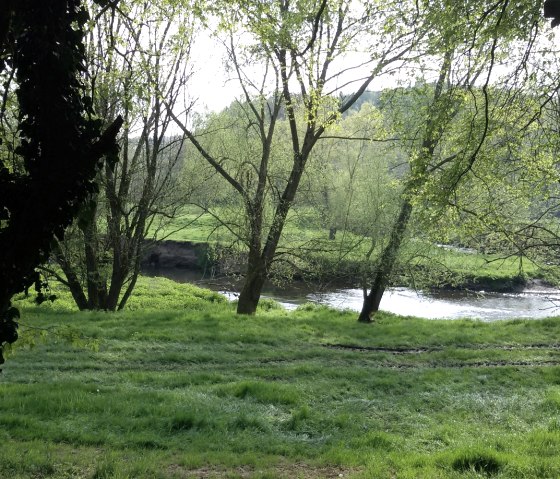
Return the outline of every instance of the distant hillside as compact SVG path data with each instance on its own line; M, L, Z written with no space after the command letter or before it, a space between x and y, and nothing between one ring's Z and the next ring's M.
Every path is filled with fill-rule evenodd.
M346 115L352 112L359 111L364 103L369 103L379 108L381 101L382 91L365 91L352 106L345 114ZM342 96L343 98L347 96Z

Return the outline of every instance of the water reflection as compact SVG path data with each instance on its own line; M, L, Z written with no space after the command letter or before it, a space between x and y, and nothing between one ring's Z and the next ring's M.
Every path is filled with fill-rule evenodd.
M490 321L523 317L542 318L560 314L560 290L528 290L518 294L455 292L443 292L427 294L413 291L407 288L393 288L386 292L381 302L380 309L401 315L409 315L435 319L445 318L449 319L472 318ZM309 300L323 304L327 304L340 309L361 310L363 297L362 291L357 289L345 289L322 294L309 294Z

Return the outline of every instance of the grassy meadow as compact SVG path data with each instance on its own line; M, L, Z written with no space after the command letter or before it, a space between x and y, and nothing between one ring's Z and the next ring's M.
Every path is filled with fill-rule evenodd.
M560 475L560 319L516 320L489 324L475 321L435 321L381 314L373 325L358 324L354 314L306 304L290 314L267 300L254 317L236 317L233 306L216 293L158 278L142 278L127 310L116 314L76 311L64 293L57 302L36 306L21 297L22 339L5 364L0 379L0 478L291 478L552 478Z

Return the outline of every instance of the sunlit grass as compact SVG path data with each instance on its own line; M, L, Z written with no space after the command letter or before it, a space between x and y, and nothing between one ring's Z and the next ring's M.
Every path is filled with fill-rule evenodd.
M58 303L36 307L22 300L22 343L6 363L0 381L0 477L104 478L247 477L255 478L386 477L557 477L560 473L560 348L555 339L560 337L559 319L503 321L489 324L475 321L432 321L381 314L373 325L358 324L354 313L333 311L321 306L306 305L291 313L278 309L260 310L255 317L235 317L234 307L211 292L157 278L143 278L128 310L115 314L77 312L63 293ZM24 346L39 326L52 331L30 347ZM69 341L69 329L80 335L80 343Z

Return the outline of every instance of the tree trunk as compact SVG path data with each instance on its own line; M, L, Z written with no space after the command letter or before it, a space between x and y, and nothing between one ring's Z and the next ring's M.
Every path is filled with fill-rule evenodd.
M75 302L79 309L79 310L83 311L88 309L88 301L85 295L79 280L73 269L69 265L64 265L59 261L62 269L67 280L67 285Z
M72 265L67 261L64 253L58 241L54 241L53 254L56 260L66 277L66 283L76 304L81 311L88 309L88 301L78 277Z
M83 228L84 240L85 263L87 275L86 279L88 295L88 309L94 310L105 309L105 305L107 297L107 293L106 284L100 273L100 267L97 256L98 242L98 235L94 218L92 221Z
M412 211L413 207L409 199L405 198L398 217L393 227L389 241L387 245L384 249L378 261L375 275L371 285L370 293L365 297L362 309L358 319L361 322L371 322L372 315L379 310L379 306L383 295L388 284L397 258Z
M249 251L249 257L247 270L244 284L239 296L237 308L237 313L249 315L255 314L260 298L264 284L266 280L268 271L260 254L260 248L256 250Z
M246 279L238 300L237 313L249 315L255 314L266 278L263 270L249 272Z

